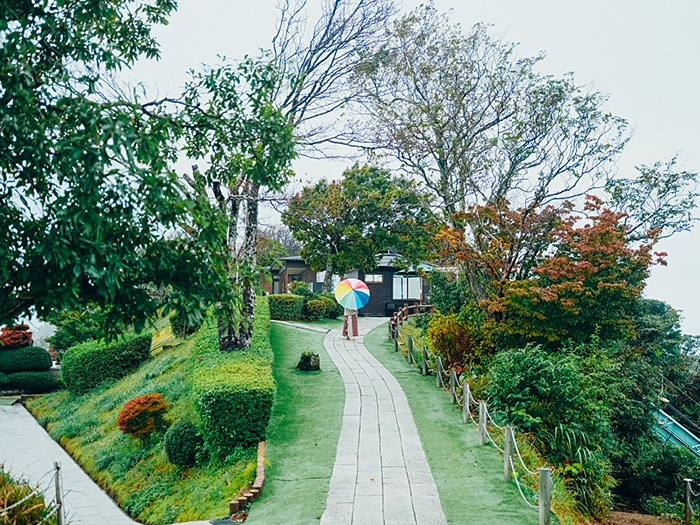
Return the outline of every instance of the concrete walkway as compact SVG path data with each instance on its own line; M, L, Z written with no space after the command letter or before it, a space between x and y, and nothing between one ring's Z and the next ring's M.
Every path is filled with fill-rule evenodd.
M44 491L46 501L51 502L55 497L55 490L53 469L54 461L60 461L66 523L72 525L132 525L137 523L126 515L114 502L75 462L44 430L20 403L9 406L0 406L0 463L4 464L4 470L16 478L41 487ZM209 521L197 521L190 524L209 524Z
M359 318L360 336L351 341L344 340L339 329L330 330L325 339L325 346L345 382L346 402L334 469L330 484L326 510L321 519L322 525L407 524L445 524L446 520L441 507L438 492L429 467L404 393L396 380L363 346L364 335L380 324L385 323L387 319Z

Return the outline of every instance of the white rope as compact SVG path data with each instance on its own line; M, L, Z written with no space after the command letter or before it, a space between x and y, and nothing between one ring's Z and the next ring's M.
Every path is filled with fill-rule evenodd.
M692 484L690 483L688 483L688 486L692 495L696 497L700 496L700 493L695 493L692 488Z
M503 454L505 454L504 450L497 445L493 439L488 431L488 429L486 429L486 434L489 439L494 446Z
M524 469L530 474L534 476L539 474L539 472L535 472L528 469L524 462L518 447L517 442L515 435L515 431L512 429L511 431L513 439L512 440L513 444L514 444L517 455Z
M20 505L26 501L28 500L39 492L40 492L40 488L38 487L22 499L15 503L9 506L4 509L0 509L0 515L4 515L10 510Z
M485 406L486 410L486 414L488 418L495 427L501 430L504 430L504 427L497 425L491 416L488 410L487 406Z
M520 486L519 480L513 464L512 457L511 458L510 456L509 461L513 475L514 480L515 478L516 485L522 497L526 504L532 508L538 508L538 505L534 505L529 502L525 496Z

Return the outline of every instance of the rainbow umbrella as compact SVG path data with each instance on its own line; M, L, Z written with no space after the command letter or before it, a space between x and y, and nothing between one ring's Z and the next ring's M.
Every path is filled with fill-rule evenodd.
M345 308L356 310L366 305L370 296L369 288L362 280L352 279L346 279L337 284L334 291L335 297L338 303Z

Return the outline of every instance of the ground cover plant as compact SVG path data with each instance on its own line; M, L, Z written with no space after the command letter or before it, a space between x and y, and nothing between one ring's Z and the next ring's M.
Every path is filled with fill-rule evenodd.
M59 522L51 507L47 508L41 493L30 496L34 488L26 483L15 480L10 474L0 471L0 510L16 505L12 509L0 514L2 524L18 525L40 523L47 525L55 525Z
M200 447L194 459L180 455L174 462L169 461L165 448L166 432L154 432L148 440L135 439L121 431L117 424L118 415L128 401L150 394L160 394L169 407L164 418L168 424L192 426L203 435L201 395L208 390L201 382L195 389L193 377L204 375L201 370L210 370L219 380L238 363L255 361L257 373L267 371L272 385L267 303L259 299L252 345L245 351L225 353L219 351L216 320L210 317L196 334L165 350L160 351L126 377L108 379L80 396L64 390L36 398L28 403L28 408L48 431L79 463L131 516L143 523L158 525L183 521L209 519L226 515L229 500L234 499L241 488L251 483L255 475L256 447L234 446L226 453L220 448ZM234 383L242 379L232 374L227 380ZM213 381L210 388L215 391L218 385ZM187 439L181 436L171 441L183 441Z

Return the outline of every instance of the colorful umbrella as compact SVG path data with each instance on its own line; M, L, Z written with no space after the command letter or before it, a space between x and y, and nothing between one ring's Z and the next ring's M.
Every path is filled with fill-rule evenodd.
M337 301L344 308L356 310L366 305L370 296L369 288L363 281L356 279L345 279L336 285L334 293Z

